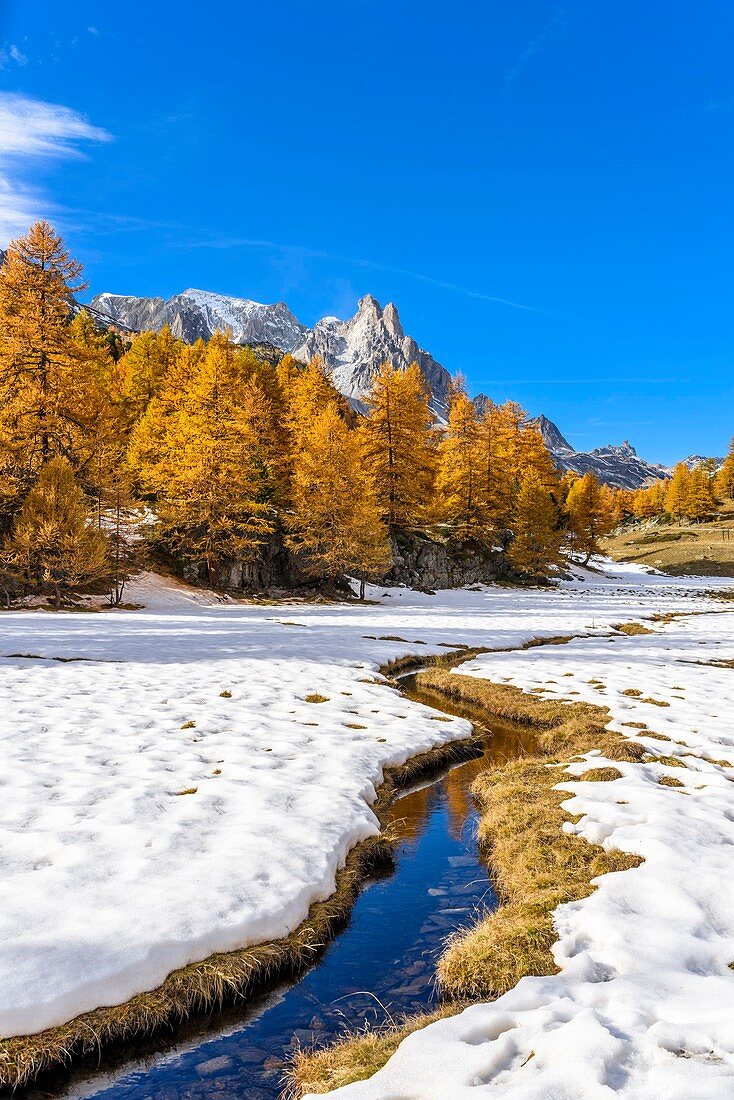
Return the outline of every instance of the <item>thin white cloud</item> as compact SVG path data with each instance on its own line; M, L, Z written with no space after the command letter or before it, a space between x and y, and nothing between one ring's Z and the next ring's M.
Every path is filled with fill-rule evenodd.
M11 237L25 231L34 219L48 213L54 208L52 202L42 194L29 178L34 166L50 159L84 156L80 146L85 142L110 141L108 132L93 125L80 114L71 108L34 99L20 94L0 92L0 243L5 243Z
M258 239L242 238L208 238L197 240L190 236L183 247L196 248L228 249L233 248L256 248L313 259L319 259L382 271L425 283L463 296L494 303L520 310L552 316L545 310L481 291L469 288L425 274L375 261L332 253L306 247Z
M510 87L537 57L565 37L568 31L570 14L568 3L562 3L555 6L548 21L539 32L532 38L528 42L517 60L506 73L503 88L503 93L507 91Z

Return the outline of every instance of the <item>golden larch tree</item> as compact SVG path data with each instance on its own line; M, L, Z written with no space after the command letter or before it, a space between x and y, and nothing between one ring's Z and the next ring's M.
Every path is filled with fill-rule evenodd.
M252 374L242 370L242 358L225 337L213 336L183 398L176 405L154 397L131 441L130 461L138 465L141 489L156 496L162 540L169 549L190 561L205 561L210 584L219 585L224 564L252 556L275 528L273 472L268 464L263 425L269 415L266 399L252 390Z
M27 496L4 546L4 555L14 567L21 581L33 590L50 591L53 595L57 609L61 607L62 594L77 585L87 584L109 576L108 541L91 522L84 494L76 483L71 465L62 456L50 460L42 467L37 483Z
M438 461L434 492L434 511L436 520L451 526L459 538L483 539L488 533L489 517L484 490L483 435L474 404L462 390L453 393L449 412L448 425L438 447Z
M354 574L360 578L360 598L364 597L365 575L382 572L390 565L390 549L374 482L363 459L361 434L350 429L334 404L328 404L304 435L295 466L292 491L293 508L289 523L288 544L302 555L309 574L334 580L344 574Z
M686 515L686 505L690 479L690 471L685 463L681 462L674 467L673 474L666 491L665 505L666 511L679 519Z
M614 525L613 499L604 493L595 475L591 471L574 481L568 492L565 505L568 518L570 543L572 550L581 555L584 565L588 564L592 556L599 552L599 540L611 531Z
M523 477L516 500L513 521L514 537L508 551L508 561L518 571L539 579L548 578L556 571L562 560L561 549L563 539L558 508L552 495L537 472L530 468Z
M31 478L41 465L55 455L70 453L72 436L79 427L78 408L79 399L70 344L69 320L73 293L83 287L80 264L70 256L62 239L46 221L34 224L26 236L10 242L0 273L0 409L3 433L9 440L18 462Z
M361 427L365 457L372 470L380 502L390 526L408 526L420 522L425 516L435 470L435 439L432 431L433 417L429 407L429 396L425 381L418 365L414 363L404 370L396 370L390 363L384 362L375 378L372 390L366 398L368 416Z

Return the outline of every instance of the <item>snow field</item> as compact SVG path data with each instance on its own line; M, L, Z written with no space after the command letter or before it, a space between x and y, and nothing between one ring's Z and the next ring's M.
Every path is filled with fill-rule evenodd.
M661 610L700 608L703 582L678 582L615 566L615 576L588 577L555 591L482 588L423 595L404 589L371 589L376 606L299 604L268 606L224 602L153 576L143 577L127 596L146 610L97 614L6 613L0 616L0 786L0 1033L6 1037L43 1030L100 1005L120 1003L155 986L172 970L210 955L282 936L300 924L312 902L333 892L336 872L354 843L378 831L371 805L384 768L445 741L469 735L467 722L433 722L431 710L403 699L374 673L383 662L405 653L434 652L455 644L513 646L540 634L603 632L611 623ZM545 651L536 649L521 655L522 667ZM313 693L327 697L325 702L307 703Z
M593 1100L614 1096L638 1100L704 1100L734 1096L734 972L734 787L734 750L734 669L704 663L734 658L734 618L726 603L709 603L706 612L652 625L655 635L583 638L561 646L483 655L455 672L508 683L550 698L607 705L613 717L610 726L643 743L652 755L669 758L636 764L608 760L593 753L559 772L559 788L569 793L564 807L580 821L565 828L603 846L642 855L640 867L602 878L594 895L556 910L559 939L553 954L562 972L552 977L526 978L493 1004L478 1005L412 1035L374 1079L329 1094L344 1100L459 1100L487 1095L524 1100ZM585 782L572 777L608 764L623 774L614 782ZM660 785L664 777L676 779L682 787ZM645 723L647 731L626 723Z

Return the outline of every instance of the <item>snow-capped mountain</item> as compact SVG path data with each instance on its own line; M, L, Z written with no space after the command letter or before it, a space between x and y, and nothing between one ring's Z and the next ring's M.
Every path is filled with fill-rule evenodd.
M285 351L291 351L303 341L308 329L302 325L283 302L268 305L241 298L236 298L195 289L190 289L167 300L156 297L143 298L105 293L95 296L89 305L92 309L114 322L134 331L157 330L168 324L174 336L191 343L199 338L208 339L217 331L230 330L234 342L242 344L257 343L269 343Z
M556 464L563 471L569 470L582 475L590 471L603 483L619 488L636 489L650 480L669 476L670 470L665 466L648 462L638 456L633 446L626 440L619 446L609 445L593 449L589 452L578 452L573 449L555 424L542 414L535 421Z
M364 399L381 364L388 359L397 369L418 362L432 395L431 407L441 421L447 418L451 374L404 332L395 305L390 303L383 308L369 293L359 301L356 314L346 322L334 317L323 318L311 329L300 323L283 302L267 306L250 300L190 289L167 300L157 297L143 298L103 293L92 299L90 306L97 316L132 331L157 330L168 324L175 336L190 342L228 328L237 344L271 344L305 363L318 354L331 372L335 384L357 409L364 408ZM558 467L582 474L590 470L604 483L633 490L653 478L667 476L670 472L666 467L643 460L626 440L619 446L604 446L588 452L576 452L549 418L541 416L535 420ZM480 416L490 399L482 393L474 401Z
M693 454L682 460L685 465L691 470L702 464L712 464L715 471L721 468L725 461L724 457L709 457Z
M355 406L360 407L363 397L371 389L374 377L382 363L388 360L399 370L417 361L432 394L431 406L440 418L446 417L451 376L430 354L418 346L412 337L405 335L395 305L389 302L383 309L373 296L367 295L359 301L356 314L346 322L334 317L327 317L318 322L292 354L305 363L318 354L331 372L335 385Z

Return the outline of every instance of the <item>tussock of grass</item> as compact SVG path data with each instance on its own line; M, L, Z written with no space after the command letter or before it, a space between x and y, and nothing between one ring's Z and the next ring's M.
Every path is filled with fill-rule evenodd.
M643 693L639 690L634 688L627 688L620 693L629 697L637 698L641 697Z
M669 776L663 776L658 781L660 785L676 788L681 788L685 786L680 780L675 777Z
M640 699L640 702L643 703L654 705L659 707L666 708L670 706L670 703L664 700L658 700L652 697L645 697Z
M609 782L623 777L621 772L615 768L610 766L608 767L594 768L576 777L579 781L587 782L591 781L596 782Z
M441 1013L457 1011L463 1006L459 1001L496 998L529 974L543 975L557 972L551 949L557 938L552 915L558 905L590 895L595 888L591 881L603 874L635 867L642 861L636 856L605 849L562 831L567 817L561 807L568 794L554 789L561 777L557 768L547 766L596 749L608 759L638 762L646 756L645 747L607 729L608 709L584 703L562 703L527 694L514 687L451 674L446 668L430 668L417 675L418 688L442 695L469 715L482 713L490 730L493 716L534 728L538 753L489 768L478 777L473 788L482 813L478 840L490 860L494 883L502 904L473 926L453 936L437 967L440 989L450 1000ZM386 1062L404 1036L437 1016L416 1018L396 1029L352 1036L319 1052L300 1051L292 1067L291 1082L294 1097L306 1092L321 1093L373 1074ZM580 778L607 781L621 777L618 769L607 766L589 770Z
M321 703L329 701L329 697L327 697L318 693L311 693L305 696L305 702L315 704Z
M180 728L183 730L194 728L196 727L196 722L192 720L187 720Z
M220 697L225 698L230 698L232 697L232 693L228 690L223 690L225 691L220 692Z
M356 729L364 729L368 727L358 723L345 723L345 728Z
M400 1021L397 1026L382 1030L366 1028L361 1031L347 1034L333 1045L317 1050L302 1048L296 1052L289 1074L290 1086L286 1095L294 1098L307 1093L320 1094L369 1077L385 1064L403 1040L415 1030L460 1011L463 1005L454 1002L443 1006L429 1015L408 1016Z
M175 792L177 796L192 795L197 793L198 789L197 787L191 787Z
M655 632L641 623L637 622L629 622L623 623L613 624L613 629L626 635L630 636L647 635L654 634Z
M656 762L671 767L686 767L685 763L677 757L668 755L663 755L647 754L645 758L645 762Z

